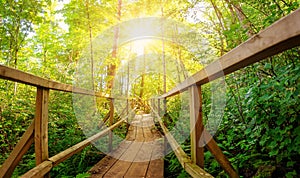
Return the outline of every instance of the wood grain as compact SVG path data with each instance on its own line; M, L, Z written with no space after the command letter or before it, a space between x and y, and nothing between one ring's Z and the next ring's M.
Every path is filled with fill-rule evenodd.
M252 37L248 40L210 64L202 70L196 73L192 76L188 78L184 81L165 94L159 98L164 98L172 96L177 94L185 90L189 87L195 84L202 85L223 76L231 73L266 58L300 45L300 8L294 12L279 20L264 30L260 32L256 35Z
M53 167L57 165L83 149L94 141L105 135L111 130L112 130L124 122L126 118L119 121L113 125L98 133L79 143L63 151L43 162L34 168L30 170L25 174L23 175L26 177L30 177L31 174L33 176L36 175L42 176L48 173L51 169Z
M50 80L39 77L19 70L2 65L0 65L0 78L25 84L37 87L40 87L59 91L70 92L87 95L95 96L105 98L110 98L102 93L96 92L89 90L72 86L72 85L65 84Z
M156 115L159 121L161 127L164 133L164 134L173 150L178 160L181 164L184 169L193 177L212 177L211 175L197 165L191 161L190 157L186 154L174 138L170 133L163 123L163 122L157 113L156 114Z
M41 163L49 158L48 151L48 111L49 93L49 89L39 88L37 88L36 104L35 125L34 139L35 145L35 151L36 165L41 164Z
M202 99L201 86L198 86L194 85L190 87L190 128L191 148L191 159L193 163L195 163L202 168L204 168L204 150L203 143L200 144L200 137L202 134L204 128L203 124L202 111Z
M0 177L7 178L11 177L15 168L18 164L22 158L23 156L28 150L34 141L34 120L25 132L18 143L16 145L13 150L10 154L9 156L2 165L0 169Z
M126 139L121 143L117 149L104 158L89 171L92 175L93 178L98 177L163 177L163 154L162 143L160 137L160 135L157 130L153 130L154 125L153 118L149 115L136 115L132 121L127 134ZM123 154L117 154L117 156L112 156L115 151L121 152ZM131 144L127 147L122 147L124 142Z

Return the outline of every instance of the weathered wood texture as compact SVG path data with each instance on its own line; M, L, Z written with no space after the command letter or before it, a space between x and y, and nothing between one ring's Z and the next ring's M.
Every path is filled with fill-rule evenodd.
M11 177L15 168L16 167L23 156L28 150L33 142L34 142L34 122L32 122L32 123L25 132L18 143L16 145L13 150L9 156L5 161L1 167L0 170L0 177L7 178Z
M189 87L195 84L202 85L208 82L233 72L254 63L266 58L274 55L286 50L300 45L300 8L298 10L279 20L267 28L251 38L226 54L224 55L218 60L210 64L202 70L198 72L181 83L165 94L160 97L162 98L170 97L177 94L185 90Z
M195 163L202 168L204 168L204 144L200 142L200 138L202 134L204 128L203 124L202 111L202 99L201 86L198 86L194 85L190 87L190 128L191 148L191 160Z
M22 176L20 177L25 178L40 178L44 176L50 172L50 171L53 167L53 163L50 161L45 161L43 162Z
M81 94L95 96L99 97L108 98L110 98L100 93L97 93L93 91L75 87L71 85L61 83L42 78L22 71L5 66L1 65L0 66L0 78L25 84L37 87L45 88L55 90L67 92L71 92Z
M212 176L200 167L194 163L192 161L190 158L183 150L174 138L169 131L165 126L160 118L157 113L157 115L158 119L164 133L164 134L168 141L179 161L184 169L193 177L212 177Z
M218 146L216 142L210 134L205 128L203 131L203 135L202 133L201 138L202 136L201 140L205 142L206 146L205 144L206 147L212 154L220 165L230 177L234 178L238 178L239 176L235 170L233 168L231 164L224 154L223 153L219 146Z
M46 175L52 168L80 151L90 144L91 144L91 142L95 141L101 137L106 135L110 130L112 130L117 127L121 124L127 119L125 118L124 118L113 125L98 133L79 143L65 150L43 162L34 168L30 170L22 176L22 178L33 177L40 177Z
M37 165L48 159L48 110L49 90L50 89L38 88L37 87L36 104L35 125L34 138L36 165Z
M112 98L110 101L110 110L109 114L110 112L109 121L109 126L113 125L114 115L114 105L113 101L114 102ZM112 149L113 134L111 130L109 133L109 139L108 150L111 151Z
M118 147L110 153L98 163L89 171L93 175L90 177L150 177L163 177L163 150L162 146L161 137L158 131L154 129L153 118L149 115L136 115L135 119L132 120L125 140Z
M38 87L37 89L36 102L36 110L35 119L34 124L35 122L34 136L35 156L36 161L36 165L38 165L45 161L49 158L48 149L48 109L49 93L49 89L42 88ZM49 174L47 174L43 177L49 177Z

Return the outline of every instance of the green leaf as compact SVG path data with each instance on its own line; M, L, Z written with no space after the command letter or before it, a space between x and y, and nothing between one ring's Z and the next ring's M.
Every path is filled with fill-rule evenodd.
M295 170L291 171L293 172L288 172L286 175L287 178L292 178L296 176L297 174Z
M291 167L295 165L293 164L297 163L294 161L291 161L287 162L287 167Z
M84 173L76 175L76 178L87 178L91 176L91 175L87 173Z
M271 69L272 67L270 63L266 63L264 66L265 69Z
M274 150L273 150L270 152L269 153L270 156L274 156L278 154L278 150L276 149Z

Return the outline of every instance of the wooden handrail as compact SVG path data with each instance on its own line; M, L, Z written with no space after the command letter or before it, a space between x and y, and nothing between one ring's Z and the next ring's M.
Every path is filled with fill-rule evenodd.
M48 89L66 92L71 92L75 93L80 94L95 96L109 99L111 97L106 96L103 94L89 90L72 86L72 85L60 83L58 82L42 78L16 69L1 65L0 66L0 78L25 84L37 87L40 87Z
M125 118L122 119L111 126L102 131L71 147L63 151L43 162L37 166L30 170L22 176L21 175L22 178L41 177L47 174L52 168L80 151L93 142L105 135L110 131L117 127L121 124L127 119Z
M168 129L165 126L158 113L152 108L151 108L153 113L154 113L164 133L164 134L172 148L180 163L185 170L193 177L214 177L212 176L204 170L194 163L192 161L190 158L183 150L174 138L170 133Z
M203 142L207 149L211 152L222 167L231 177L239 177L237 173L234 169L213 138L203 127L201 103L202 102L201 95L201 86L206 83L231 73L261 60L300 45L300 9L299 9L289 15L279 20L267 28L232 50L187 79L168 92L159 97L151 99L157 99L158 103L162 99L179 94L183 91L190 89L191 97L190 103L191 147L192 159L193 165L200 168L197 173L203 172L199 166L204 166L203 149L199 144L199 142ZM196 172L191 172L184 166L186 165L185 160L187 159L185 153L178 148L179 146L175 139L168 132L159 115L159 105L158 108L158 114L153 111L156 115L163 130L178 159L187 172L191 174L194 178L201 175L192 175ZM197 92L200 96L196 96Z
M34 141L34 125L35 127L34 120L25 132L18 143L17 143L15 147L8 158L5 161L2 165L0 169L0 177L2 178L11 177L15 168L18 164L22 157L29 149L31 145Z
M300 9L297 9L296 11L279 20L264 30L259 33L229 52L207 66L203 69L191 76L168 92L162 95L160 98L166 98L178 94L183 91L188 90L186 89L195 84L202 85L216 79L250 65L261 60L300 45Z
M104 98L111 100L113 99L102 94L89 90L72 86L72 85L65 84L42 78L16 69L1 65L0 66L0 79L3 79L24 84L33 86L37 88L36 103L36 112L33 124L29 127L8 158L0 167L0 177L10 177L22 157L28 150L33 141L35 146L36 161L37 167L43 167L41 171L36 172L36 176L39 177L43 176L45 177L49 177L47 174L52 167L76 153L83 149L85 147L90 144L90 142L98 138L107 132L108 132L108 129L95 135L76 145L55 156L51 158L48 158L48 112L49 94L49 90L55 90L65 92L72 92L78 94L88 95L93 96ZM108 128L113 129L125 120L125 118ZM113 113L112 108L109 113L109 117L112 121ZM51 163L52 166L49 166L49 159ZM34 170L33 175L35 171L37 170Z
M23 177L40 177L48 174L51 168L80 151L92 142L106 134L111 130L123 123L126 118L124 118L108 128L52 157L48 159L48 138L46 137L48 128L47 126L48 114L47 107L50 89L60 91L113 99L97 92L81 88L74 87L71 85L61 83L46 79L12 68L0 65L0 79L4 79L29 85L37 87L36 116L34 122L34 126L30 126L11 154L12 156L16 155L16 158L9 157L5 163L6 165L1 167L1 170L6 170L4 177L10 175L14 168L21 158L29 148L34 139L36 144L35 153L37 156L37 166L25 174ZM178 94L182 91L186 90L192 86L196 85L200 86L211 81L266 58L300 45L300 8L294 12L276 22L272 25L251 38L206 67L181 83L167 93L157 99L166 98ZM196 177L211 176L190 159L183 151L165 126L161 120L159 115L155 112L166 136L180 162L187 172ZM221 151L213 139L207 145L208 149L214 154L220 154ZM219 156L218 162L226 162L225 156ZM113 112L110 112L110 123L112 123ZM161 107L158 101L158 110ZM203 133L208 135L204 128ZM193 122L197 122L195 117Z

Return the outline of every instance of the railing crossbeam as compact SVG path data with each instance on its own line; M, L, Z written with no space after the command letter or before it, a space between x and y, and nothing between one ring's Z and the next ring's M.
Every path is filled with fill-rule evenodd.
M11 177L15 168L18 164L22 158L23 156L28 150L34 141L34 122L32 122L19 141L16 145L13 150L9 156L5 161L1 167L0 170L0 177L7 178Z

